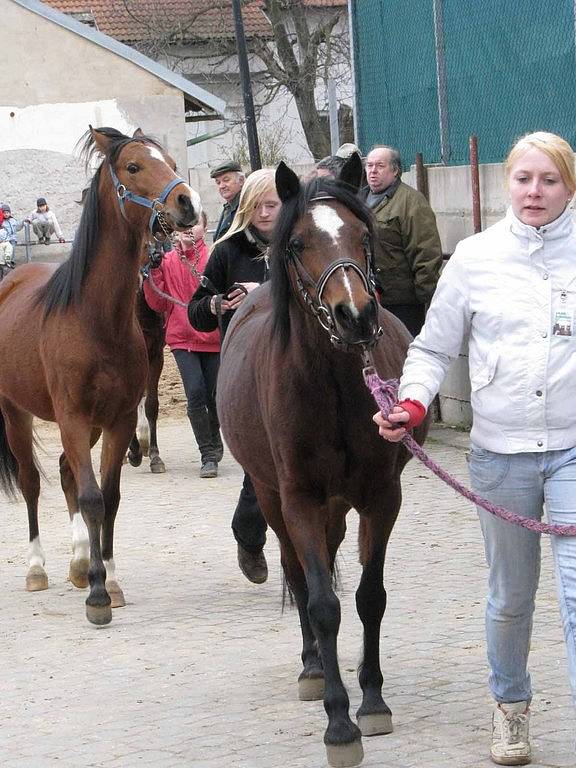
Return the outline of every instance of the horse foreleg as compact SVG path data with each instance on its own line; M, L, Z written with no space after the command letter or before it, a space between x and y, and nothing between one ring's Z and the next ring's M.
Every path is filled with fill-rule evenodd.
M266 486L259 484L256 479L252 481L263 513L278 537L281 548L281 562L285 578L297 605L302 636L302 658L303 668L298 678L298 698L303 701L321 700L324 694L324 673L316 639L311 626L308 614L308 589L304 573L282 519L281 503L279 495Z
M88 529L79 508L78 497L78 491L75 479L66 455L62 453L59 460L61 484L65 496L71 524L72 556L69 566L69 578L72 584L78 588L87 588L89 584L88 577L90 550ZM90 442L92 447L97 443L102 430L93 429Z
M149 370L145 403L145 413L149 428L149 445L148 454L150 462L150 469L152 473L164 473L166 470L165 465L159 454L157 439L157 423L159 411L159 402L158 393L159 381L164 364L163 349L161 349L160 354L149 359Z
M359 668L358 675L363 694L362 702L357 712L357 720L364 736L390 733L393 729L391 711L382 697L382 688L383 680L380 663L380 638L381 624L386 606L386 593L383 583L383 572L386 546L400 506L401 491L399 482L391 485L386 497L387 510L385 517L380 510L361 517L359 533L360 557L363 570L356 596L357 611L364 628L363 658Z
M111 601L105 586L106 570L102 559L101 538L104 515L104 505L103 496L97 483L92 465L90 451L91 445L92 427L82 419L74 418L64 414L57 414L64 450L75 480L78 491L78 502L80 511L88 529L90 552L90 562L88 572L90 591L86 601L86 616L91 623L99 625L108 624L112 619Z
M32 415L19 409L8 401L2 401L2 407L7 443L18 465L18 484L26 503L28 516L29 532L29 540L28 557L29 567L26 578L26 591L40 591L48 588L48 582L47 575L44 569L45 555L40 541L38 521L38 501L40 490L40 475L34 459L33 442L33 422Z
M340 603L332 587L331 555L326 540L326 508L312 505L309 498L292 498L283 502L283 514L287 530L305 574L308 590L308 618L317 641L325 677L324 705L328 718L328 725L324 737L329 765L334 766L356 766L363 760L363 752L360 729L351 720L349 714L349 699L341 677L337 655L337 639L341 618Z
M104 500L105 514L102 536L102 553L106 570L106 587L110 595L113 608L123 607L126 603L123 592L116 578L113 548L114 538L114 525L120 499L120 479L123 460L129 442L136 426L137 414L133 413L120 424L116 424L114 431L104 431L104 444L102 468L102 492Z

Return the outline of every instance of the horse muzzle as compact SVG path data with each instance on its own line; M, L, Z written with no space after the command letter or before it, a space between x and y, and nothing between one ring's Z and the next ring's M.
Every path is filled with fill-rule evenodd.
M338 302L331 312L334 326L333 335L344 344L352 345L373 346L381 334L381 330L378 324L378 309L375 297L369 297L361 308L350 302Z

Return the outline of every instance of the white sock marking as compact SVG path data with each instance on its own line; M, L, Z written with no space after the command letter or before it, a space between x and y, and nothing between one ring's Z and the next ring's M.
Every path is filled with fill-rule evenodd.
M139 440L149 442L149 424L145 414L145 397L143 397L140 402L138 406L138 411L137 432Z
M36 565L43 567L45 562L45 557L43 549L40 542L40 537L38 536L29 543L28 556L29 566L32 567Z
M115 580L115 564L113 559L108 560L103 562L105 566L106 572L106 581L110 581Z
M88 559L90 555L88 530L86 525L80 512L78 512L73 515L71 522L73 560Z

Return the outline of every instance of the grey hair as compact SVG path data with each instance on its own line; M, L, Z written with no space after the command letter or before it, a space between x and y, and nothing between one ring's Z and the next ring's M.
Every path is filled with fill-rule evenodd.
M398 172L398 178L400 178L402 174L402 162L400 153L398 149L389 145L381 144L377 144L371 147L370 152L377 149L385 149L390 152L390 156L389 161L392 168Z

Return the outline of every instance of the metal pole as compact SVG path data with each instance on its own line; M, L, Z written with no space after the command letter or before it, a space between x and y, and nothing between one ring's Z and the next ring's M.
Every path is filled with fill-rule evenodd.
M443 18L443 0L433 0L433 7L437 80L438 106L439 120L441 160L442 164L447 164L450 156L448 122L447 91L447 82L445 60Z
M239 66L244 105L247 136L251 167L253 171L261 168L261 161L253 99L250 79L250 75L240 0L232 0L235 28L235 34L238 51Z
M357 85L356 81L357 75L357 60L355 46L355 32L356 4L355 0L348 0L349 39L351 58L352 82L352 89L354 136L354 142L360 147L359 126L357 91Z
M329 119L331 146L331 152L334 156L340 145L338 118L338 109L336 95L336 87L334 79L329 77L327 85L328 97L329 115Z
M474 233L482 232L480 189L478 155L477 138L474 134L469 137L469 149L471 173L472 197L472 205Z

